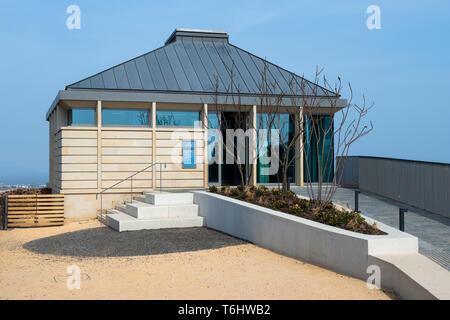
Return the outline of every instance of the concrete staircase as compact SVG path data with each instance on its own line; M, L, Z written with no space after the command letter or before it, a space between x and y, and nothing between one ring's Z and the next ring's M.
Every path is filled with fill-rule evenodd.
M203 226L204 218L198 215L199 210L198 205L193 203L193 194L191 193L144 191L142 196L135 197L136 200L126 202L118 206L114 209L108 209L107 214L98 218L111 228L120 232L124 231L145 230L153 229L174 228L199 227Z

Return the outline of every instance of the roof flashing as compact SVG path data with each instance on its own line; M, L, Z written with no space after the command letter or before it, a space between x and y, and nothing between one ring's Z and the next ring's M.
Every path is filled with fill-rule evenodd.
M210 41L223 41L228 42L229 38L228 33L225 31L202 30L198 29L188 29L176 28L172 33L166 41L165 46L180 39L185 38L196 38L207 39Z

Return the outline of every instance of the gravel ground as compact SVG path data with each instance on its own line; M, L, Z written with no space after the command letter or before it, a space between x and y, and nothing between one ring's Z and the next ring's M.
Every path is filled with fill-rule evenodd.
M396 297L392 292L367 289L365 282L277 254L219 232L205 228L172 229L118 233L93 220L80 222L70 222L60 227L22 229L18 228L0 232L0 299L391 299ZM68 274L66 268L73 265L79 266L81 274L81 289L68 290L67 286Z

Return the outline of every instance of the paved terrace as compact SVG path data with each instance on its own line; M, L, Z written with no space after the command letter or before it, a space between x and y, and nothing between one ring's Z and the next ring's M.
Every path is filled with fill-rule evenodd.
M398 215L399 207L405 207L409 209L405 214L405 232L409 233L419 238L419 252L450 271L450 219L395 201L367 192L361 192L359 195L359 211L364 215L396 228L399 228L399 219ZM338 188L333 200L334 202L354 209L354 189L342 188ZM308 196L308 191L306 187L291 187L291 190L301 195Z

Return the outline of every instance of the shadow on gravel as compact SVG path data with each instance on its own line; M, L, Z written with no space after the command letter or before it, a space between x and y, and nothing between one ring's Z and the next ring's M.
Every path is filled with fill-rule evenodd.
M126 232L116 232L107 227L94 228L61 234L31 241L24 244L23 248L38 254L49 254L62 256L83 257L118 257L152 255L213 249L244 244L247 242L207 228L164 229L158 230L146 230Z

